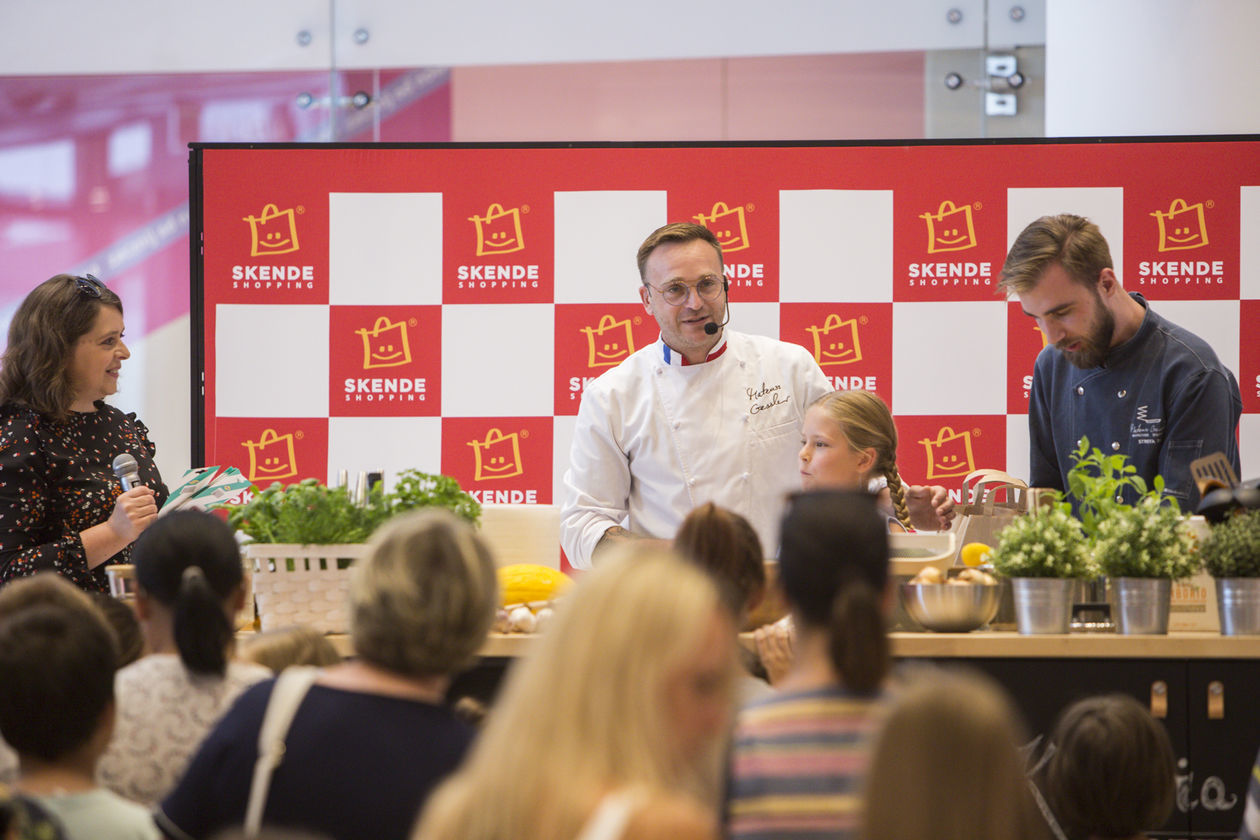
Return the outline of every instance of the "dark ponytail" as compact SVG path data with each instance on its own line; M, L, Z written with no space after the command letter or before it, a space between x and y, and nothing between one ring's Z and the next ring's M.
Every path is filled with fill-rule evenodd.
M227 649L233 639L232 627L225 611L223 601L210 586L204 573L197 565L184 568L173 608L173 634L182 661L189 670L201 674L223 675L226 669Z
M857 692L875 692L890 669L890 654L881 599L889 577L887 527L871 494L857 491L822 490L794 495L782 523L779 559L781 585L794 614L801 623L828 632L830 661L847 688Z
M244 578L236 540L226 524L210 514L188 510L161 517L140 536L133 551L137 582L147 595L172 612L174 638L182 663L193 673L221 676L225 673L228 655L234 639L229 603Z
M829 624L829 653L835 671L842 676L845 686L857 693L871 693L879 688L890 669L890 650L880 596L864 581L856 580L839 591L834 599Z

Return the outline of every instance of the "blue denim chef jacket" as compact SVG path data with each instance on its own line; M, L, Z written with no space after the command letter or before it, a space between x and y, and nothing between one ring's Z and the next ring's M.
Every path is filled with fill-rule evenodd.
M1241 395L1236 379L1204 340L1155 313L1139 293L1129 294L1147 310L1140 328L1129 340L1109 351L1102 365L1088 370L1075 367L1053 346L1044 347L1035 363L1029 410L1031 485L1066 490L1066 478L1078 440L1083 436L1106 454L1124 453L1149 485L1157 473L1165 478L1165 493L1176 498L1185 512L1193 512L1200 498L1189 471L1189 463L1204 455L1223 451L1237 473L1240 469L1237 431L1241 410Z

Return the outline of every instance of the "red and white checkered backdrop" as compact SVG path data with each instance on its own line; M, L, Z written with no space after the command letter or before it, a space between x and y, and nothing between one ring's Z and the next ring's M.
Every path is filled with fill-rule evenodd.
M1125 289L1142 292L1163 315L1206 338L1239 378L1244 404L1241 439L1244 478L1260 470L1260 168L1260 139L1211 138L1173 141L948 143L944 144L469 147L313 146L193 147L193 241L203 245L193 270L204 297L194 351L204 359L204 462L235 465L258 483L332 477L340 470L417 468L449 474L485 502L556 503L584 384L657 337L656 325L638 302L635 251L648 232L669 221L696 220L712 228L724 245L734 330L777 336L807 347L836 386L872 388L890 404L900 431L899 466L906 480L956 486L973 467L994 466L1027 476L1027 391L1042 336L1018 306L993 293L1007 247L1027 222L1046 213L1073 212L1091 217L1107 236Z

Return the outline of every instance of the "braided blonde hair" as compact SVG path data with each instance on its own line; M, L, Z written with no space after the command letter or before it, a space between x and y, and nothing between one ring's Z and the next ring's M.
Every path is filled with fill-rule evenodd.
M907 530L911 528L910 517L905 498L905 487L900 477L896 462L898 439L897 430L889 408L879 396L872 392L863 390L847 390L828 393L816 400L811 407L819 407L839 426L850 446L856 451L872 448L877 455L873 471L886 479L896 518Z

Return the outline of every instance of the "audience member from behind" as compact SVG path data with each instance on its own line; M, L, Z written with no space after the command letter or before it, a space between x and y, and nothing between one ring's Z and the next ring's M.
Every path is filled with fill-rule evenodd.
M730 718L735 673L733 620L708 575L661 548L630 543L611 548L570 592L530 656L515 665L466 765L434 795L414 836L420 840L608 840L655 837L685 840L716 837L715 815L722 751Z
M93 591L88 594L96 606L114 631L119 647L118 669L120 669L138 660L146 651L146 642L134 609L126 602L105 593Z
M118 719L114 738L98 767L98 781L118 794L152 808L173 788L203 738L246 688L271 676L271 672L260 666L233 660L235 614L243 604L245 585L238 545L229 527L213 515L197 511L181 511L162 517L142 534L132 551L137 585L136 610L151 653L117 672Z
M897 696L875 748L866 785L863 840L903 840L928 837L939 840L1040 840L1048 836L1046 826L1036 809L1024 772L1019 746L1024 742L1022 727L1012 704L999 686L980 674L928 668L907 681Z
M763 601L767 593L765 562L759 538L749 522L741 515L708 501L692 510L684 520L674 539L674 548L686 559L693 561L712 576L730 611L737 619L737 627L744 627L749 614ZM737 650L746 673L739 687L740 702L744 703L767 695L770 691L766 671L753 653L740 645Z
M780 580L795 626L793 666L776 694L741 711L735 733L727 808L731 838L855 837L860 813L860 789L869 759L870 743L882 717L882 686L890 665L885 613L889 597L888 538L884 517L877 511L873 495L859 491L826 490L800 494L792 499L781 526Z
M1051 811L1071 840L1133 840L1146 837L1145 832L1160 828L1172 814L1176 795L1175 759L1167 731L1131 696L1116 694L1082 699L1065 710L1054 728L1052 742L1054 749L1045 768L1045 795Z
M259 633L241 645L240 657L260 665L277 674L288 667L301 665L323 667L338 664L342 659L335 646L322 632L308 626L290 626Z
M428 510L395 518L373 536L368 555L353 567L350 597L350 635L356 658L322 670L301 701L284 738L283 760L273 773L261 820L265 825L327 834L338 840L405 838L431 789L460 764L474 732L442 704L452 675L472 663L486 637L498 607L498 582L489 549L467 524L443 510ZM156 818L169 836L203 838L244 824L261 724L276 682L270 681L248 689L205 740L177 787L163 802Z
M0 587L0 619L33 605L48 604L75 609L96 609L96 605L83 590L63 585L55 572L41 572L29 577L19 579ZM18 776L18 756L0 736L0 783L14 784Z
M95 785L95 766L111 737L115 716L114 677L117 648L112 630L93 606L43 602L0 616L0 732L18 753L20 766L18 788L61 822L68 838L90 840L157 838L159 834L146 809ZM70 583L57 579L57 585L72 587Z

